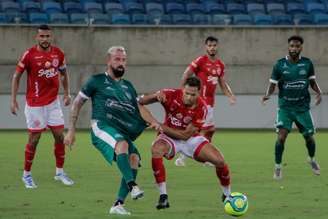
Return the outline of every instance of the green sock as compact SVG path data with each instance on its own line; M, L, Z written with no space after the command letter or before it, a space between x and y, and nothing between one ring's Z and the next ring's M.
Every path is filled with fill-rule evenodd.
M133 173L129 163L128 154L124 153L117 155L117 157L116 162L119 169L125 181L125 182L129 183L128 182L134 181Z
M275 163L277 164L281 164L282 160L282 156L284 149L284 144L280 144L277 140L275 146Z
M123 177L122 176L120 187L118 192L118 196L117 200L121 200L123 203L124 201L127 196L129 192L129 189L127 184ZM132 169L133 174L134 178L135 180L137 175L138 170L136 169Z
M314 157L315 153L316 146L315 142L311 140L312 141L306 141L306 145L308 152L309 157L312 158Z

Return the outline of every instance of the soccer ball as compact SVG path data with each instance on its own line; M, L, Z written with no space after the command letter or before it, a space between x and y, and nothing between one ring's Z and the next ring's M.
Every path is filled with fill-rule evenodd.
M233 192L230 196L225 199L224 204L224 209L227 214L234 216L239 216L243 215L247 212L248 206L248 202L247 198L244 194L237 192Z

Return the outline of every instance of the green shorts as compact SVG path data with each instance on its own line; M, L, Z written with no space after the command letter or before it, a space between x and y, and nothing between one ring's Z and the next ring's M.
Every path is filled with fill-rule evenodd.
M114 161L116 160L115 147L117 142L121 141L125 141L127 142L129 146L128 150L128 154L137 154L140 161L140 155L134 143L126 136L122 134L114 128L105 123L98 121L92 121L92 126L91 137L93 145L99 150L106 160L108 163L112 164L113 159Z
M309 110L302 112L292 111L290 110L278 109L276 119L275 125L277 129L283 128L289 131L290 132L291 131L293 122L294 122L297 127L298 128L300 133L304 136L310 136L314 134L315 132L312 116L310 111Z

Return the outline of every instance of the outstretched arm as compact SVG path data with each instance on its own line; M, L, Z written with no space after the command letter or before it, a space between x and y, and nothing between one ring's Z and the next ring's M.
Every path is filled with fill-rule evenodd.
M188 66L184 72L182 76L181 85L181 87L183 87L185 83L187 78L191 77L194 73L189 66Z
M262 97L261 101L264 106L265 104L265 102L270 99L270 97L273 93L275 91L276 83L273 83L271 81L267 88L265 95Z
M310 85L312 89L316 92L316 103L314 104L319 105L321 103L322 99L323 98L321 96L322 92L319 86L314 78L312 79L310 79Z
M19 86L19 84L22 74L17 72L15 72L12 79L11 84L11 98L10 109L12 114L17 115L17 110L19 110L19 106L16 98Z
M154 117L150 111L144 106L140 104L138 104L139 110L142 118L148 123L150 129L151 128L152 128L156 130L157 131L163 131L161 130L161 126L160 124Z
M233 93L230 87L226 81L224 77L219 77L219 85L222 91L228 98L231 105L235 104L236 102L236 98Z

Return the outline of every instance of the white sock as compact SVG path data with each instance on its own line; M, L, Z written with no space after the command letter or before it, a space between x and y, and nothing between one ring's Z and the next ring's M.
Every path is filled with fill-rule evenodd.
M25 177L29 175L31 175L31 171L25 171L24 169L23 176Z
M157 185L161 196L163 194L167 194L166 183L167 182L163 182L158 184Z
M61 174L63 174L64 173L63 168L57 168L56 166L56 175Z
M185 160L186 159L186 155L185 155L181 153L180 152L178 159Z
M222 188L223 194L228 197L228 195L229 197L231 193L231 189L230 185L228 186L221 186Z
M280 169L282 168L282 165L280 164L275 164L275 168Z
M309 157L309 159L311 162L316 160L315 159L314 157L313 157Z

